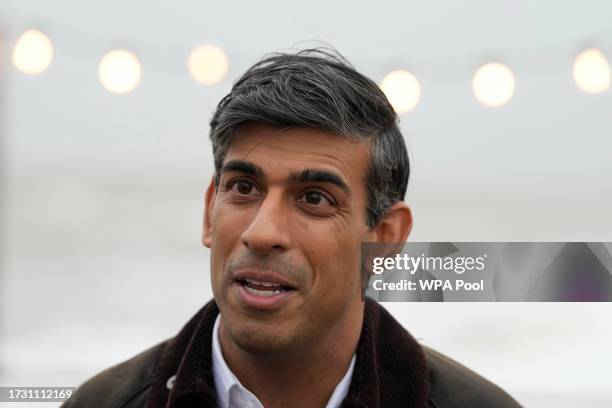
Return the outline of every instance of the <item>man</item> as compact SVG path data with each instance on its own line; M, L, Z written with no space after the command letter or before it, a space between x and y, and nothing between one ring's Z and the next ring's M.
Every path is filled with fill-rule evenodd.
M455 362L419 344L378 303L362 299L360 255L361 242L404 242L412 228L412 215L404 200L409 174L408 156L395 112L380 89L335 53L318 49L270 56L251 67L219 104L211 122L210 136L213 147L215 174L206 192L202 243L211 250L211 278L214 297L184 327L178 335L102 373L82 385L66 406L159 407L328 407L514 407L519 405L499 388Z

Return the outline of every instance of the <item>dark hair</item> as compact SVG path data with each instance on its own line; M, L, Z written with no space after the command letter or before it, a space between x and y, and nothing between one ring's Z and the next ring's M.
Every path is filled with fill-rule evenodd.
M304 49L295 53L276 53L266 57L249 68L220 102L210 122L210 138L212 143L215 168L215 183L218 187L221 168L234 131L240 126L250 123L261 123L280 128L312 128L340 135L367 140L370 146L370 164L367 176L368 205L365 221L370 228L377 225L391 205L404 199L409 175L409 161L405 143L397 124L398 118L393 108L377 84L356 71L345 58L335 51L325 48Z

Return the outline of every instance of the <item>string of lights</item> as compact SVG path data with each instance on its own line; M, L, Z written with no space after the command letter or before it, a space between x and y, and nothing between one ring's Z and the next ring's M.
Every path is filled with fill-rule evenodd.
M474 74L472 80L472 88L475 98L484 106L494 108L500 107L508 103L514 94L516 85L515 75L510 67L497 61L491 61L479 67ZM139 84L143 68L138 56L128 49L114 49L103 55L98 66L98 75L102 86L110 92L117 94L125 94L134 90ZM15 68L24 74L37 75L48 69L53 59L53 44L47 35L34 29L28 29L20 35L13 48L12 59ZM572 73L575 84L583 92L593 94L605 92L610 88L611 79L610 66L603 52L595 48L589 48L579 53L574 60ZM206 44L197 46L191 50L186 63L187 71L193 80L205 86L213 85L223 80L227 74L230 62L224 50L214 45ZM418 104L421 96L421 86L414 73L399 68L385 75L380 83L381 88L399 114L412 111Z

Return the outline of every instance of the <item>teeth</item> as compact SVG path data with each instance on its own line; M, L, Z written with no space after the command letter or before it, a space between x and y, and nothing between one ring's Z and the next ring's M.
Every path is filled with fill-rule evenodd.
M281 293L281 290L267 291L269 290L258 290L248 286L249 285L245 285L244 288L251 293L258 296L270 297Z
M249 283L267 287L279 287L282 285L274 283L270 282L266 282L258 281L250 279L244 279Z

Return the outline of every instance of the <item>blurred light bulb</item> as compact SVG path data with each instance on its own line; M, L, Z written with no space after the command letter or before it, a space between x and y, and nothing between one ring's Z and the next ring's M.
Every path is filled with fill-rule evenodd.
M493 107L498 107L507 103L513 96L515 88L515 78L510 68L503 64L499 63L489 63L480 67L476 72L473 78L473 89L475 96L479 102L486 106Z
M414 109L419 102L421 93L419 83L415 76L409 72L404 70L395 70L386 75L381 82L380 87L397 113L405 113Z
M573 77L578 88L587 93L598 93L606 91L610 87L611 77L609 65L603 53L597 49L587 49L577 56L573 65Z
M189 72L192 78L197 82L206 85L211 85L217 83L223 79L227 73L229 65L228 57L222 49L213 45L200 45L193 49L188 57L187 66Z
M44 34L35 30L27 30L19 37L14 47L12 58L14 66L23 73L32 75L39 74L46 70L49 66L52 60L53 54L53 47L49 38Z
M99 65L99 77L102 84L109 92L121 94L131 92L138 84L140 80L142 71L140 62L136 56L130 51L122 49L109 51L102 59Z

